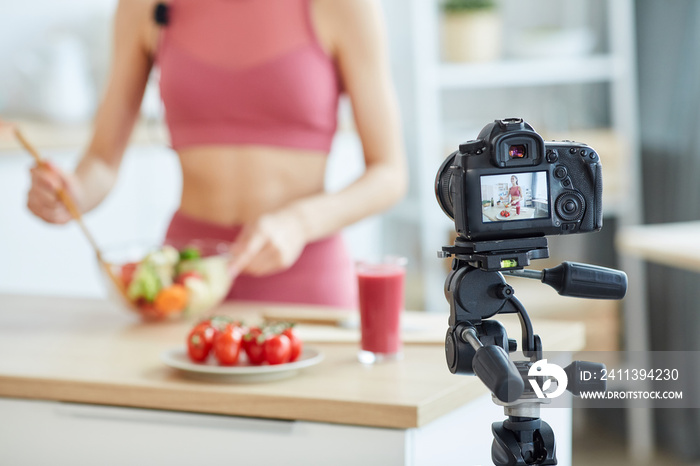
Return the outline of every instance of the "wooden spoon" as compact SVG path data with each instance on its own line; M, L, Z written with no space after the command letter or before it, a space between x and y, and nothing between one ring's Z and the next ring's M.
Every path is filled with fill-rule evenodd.
M57 195L79 226L94 250L98 261L123 298L129 303L131 302L121 279L115 275L112 265L104 260L102 253L97 243L83 221L82 216L71 196L64 188L60 187L57 191ZM13 127L14 135L20 143L32 156L39 166L45 166L46 164L39 153L35 148L24 136L17 127Z

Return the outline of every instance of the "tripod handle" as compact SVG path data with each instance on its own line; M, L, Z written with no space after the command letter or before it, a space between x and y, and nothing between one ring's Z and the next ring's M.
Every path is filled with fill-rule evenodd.
M491 391L497 398L503 402L514 402L521 396L524 390L524 382L518 370L514 364L509 358L506 352L502 347L493 345L487 345L479 348L476 352L472 362L474 372L479 378Z
M541 281L549 285L557 291L560 295L584 298L603 299L621 299L625 296L627 288L627 276L623 271L587 264L572 262L564 262L558 266L542 271Z
M605 379L600 378L600 376L606 368L605 364L586 361L573 361L570 365L563 369L568 376L568 382L567 389L575 396L580 396L581 392L587 391L590 392L598 392L606 390L607 384Z

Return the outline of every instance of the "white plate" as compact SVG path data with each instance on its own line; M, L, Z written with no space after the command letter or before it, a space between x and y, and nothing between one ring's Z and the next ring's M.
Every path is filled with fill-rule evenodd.
M213 381L238 382L259 382L277 380L294 376L302 369L320 363L323 359L323 353L313 348L304 348L298 360L290 363L275 365L260 365L256 366L248 364L242 349L241 360L237 366L220 366L211 358L205 363L194 363L189 358L186 347L178 346L161 353L161 359L166 365L179 370L189 377Z

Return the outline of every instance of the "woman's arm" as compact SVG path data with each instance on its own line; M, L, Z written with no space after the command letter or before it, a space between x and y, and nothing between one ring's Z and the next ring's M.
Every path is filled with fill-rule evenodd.
M363 148L366 169L363 175L353 183L339 192L304 199L292 206L302 216L308 240L312 241L323 237L361 219L388 209L403 197L407 189L408 179L404 147L402 138L398 105L390 74L388 52L382 15L377 0L337 0L320 2L320 7L329 10L326 15L332 22L335 40L331 45L339 67L343 84L352 104L355 123Z
M151 54L148 46L153 27L149 25L154 1L146 0L120 0L115 16L113 37L114 43L110 78L105 93L94 120L94 132L86 151L72 174L63 173L52 164L32 168L32 184L28 196L28 208L40 218L52 223L66 223L71 217L56 195L57 187L65 187L71 193L81 211L86 212L98 205L106 196L114 185L123 154L139 112L141 100L152 64Z
M345 89L351 101L357 130L362 143L366 169L361 177L341 191L334 193L324 193L299 200L274 213L264 216L253 225L245 227L235 248L241 255L237 263L248 273L260 275L274 272L292 265L301 253L305 244L322 238L364 218L388 209L403 197L407 189L408 177L397 102L390 75L388 53L382 17L377 0L316 0L315 9L319 32L332 31L330 46L338 64Z

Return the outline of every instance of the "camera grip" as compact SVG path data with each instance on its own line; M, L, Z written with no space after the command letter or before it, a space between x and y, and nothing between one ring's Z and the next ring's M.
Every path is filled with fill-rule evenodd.
M521 396L524 390L524 382L518 370L512 361L510 361L506 352L501 346L489 345L478 348L472 362L474 372L479 378L492 392L497 398L503 402L514 402Z

